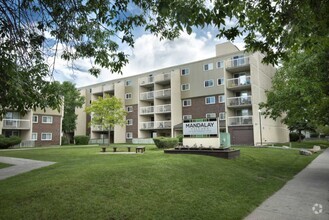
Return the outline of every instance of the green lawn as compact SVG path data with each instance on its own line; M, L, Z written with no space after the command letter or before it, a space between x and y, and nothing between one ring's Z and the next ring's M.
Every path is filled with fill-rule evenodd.
M13 165L2 163L0 163L0 169L5 168Z
M54 165L33 171L0 181L0 219L241 219L249 213L268 197L283 186L290 179L318 155L308 157L298 155L299 151L263 148L241 148L241 155L239 159L229 160L207 156L189 155L176 155L164 154L162 150L158 150L148 145L145 155L99 155L100 147L70 147L16 151L0 151L0 155L58 162Z
M294 148L305 148L305 149L309 148L313 148L314 145L318 145L319 146L323 149L325 149L329 147L329 141L327 140L305 140L301 142L291 142L291 147ZM289 143L285 143L287 144L276 144L276 146L280 146L284 145L289 146Z

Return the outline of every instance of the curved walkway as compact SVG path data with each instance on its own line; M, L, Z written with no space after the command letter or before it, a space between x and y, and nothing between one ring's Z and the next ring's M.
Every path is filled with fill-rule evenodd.
M17 158L8 157L4 157L0 156L0 162L8 164L13 164L14 166L7 167L2 169L0 169L0 180L1 180L23 173L36 169L54 164L56 163L54 162L50 162L33 160Z
M282 188L266 200L248 216L244 220L306 220L304 219L313 220L329 220L329 148L328 148L323 152L304 169L291 180L286 183Z

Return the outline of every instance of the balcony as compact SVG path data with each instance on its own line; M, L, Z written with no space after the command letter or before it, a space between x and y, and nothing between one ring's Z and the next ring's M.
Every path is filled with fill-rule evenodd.
M227 106L230 107L234 108L245 107L251 106L252 102L251 100L252 96L239 96L241 97L237 97L227 98Z
M169 104L165 105L160 105L156 106L156 113L162 114L160 113L170 113L171 111L171 105Z
M145 92L140 94L140 100L145 100L143 101L148 100L153 100L154 98L154 91L149 91L151 92Z
M140 107L140 113L141 115L154 114L154 106L149 106L145 107Z
M140 86L144 86L153 85L154 81L154 76L147 76L149 77L144 77L140 79Z
M155 82L159 84L168 84L170 82L171 78L171 74L169 73L165 73L157 75L155 77Z
M241 76L237 78L228 79L227 82L227 88L233 90L237 90L249 88L251 87L251 77L249 76Z
M114 84L107 84L103 86L103 91L105 92L110 91L114 91Z
M171 89L166 89L162 90L159 90L155 91L155 97L159 99L166 99L171 97Z
M235 57L231 57L233 58L231 60L227 60L225 63L226 70L230 72L239 72L249 70L250 66L249 57L239 56Z
M237 116L233 117L228 117L228 126L239 126L252 125L252 116Z
M103 86L99 86L92 88L92 94L99 94L103 93Z
M3 119L3 129L8 129L25 130L29 130L31 127L31 121L29 120L13 119Z
M92 125L91 128L92 131L95 132L99 132L108 131L108 129L107 129L101 125ZM113 128L110 130L113 131Z
M141 125L140 129L148 130L149 129L171 129L171 121L151 121L147 122L142 122Z

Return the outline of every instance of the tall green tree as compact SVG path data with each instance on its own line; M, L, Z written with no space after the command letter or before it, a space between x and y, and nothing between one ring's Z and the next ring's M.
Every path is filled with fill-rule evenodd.
M260 107L265 109L265 116L275 119L282 116L283 117L282 122L286 124L291 130L298 130L301 135L301 130L313 130L316 125L329 125L329 81L328 64L329 54L324 52L322 53L315 54L308 52L303 52L297 53L295 52L290 54L287 61L283 62L283 66L279 69L273 79L273 85L271 90L266 92L267 97L267 101L260 104Z
M71 61L83 58L91 58L94 64L90 71L91 75L98 76L100 72L99 66L110 69L113 73L121 73L121 69L128 61L128 57L120 47L122 45L133 47L134 43L134 30L138 28L167 39L178 37L181 31L192 32L194 27L202 28L206 26L211 26L218 30L218 37L226 37L229 41L242 36L246 44L246 48L251 51L260 51L266 54L265 62L277 63L279 59L286 58L287 51L310 51L314 53L328 51L329 45L328 35L329 31L329 7L328 0L218 0L213 1L193 0L76 0L67 1L51 0L0 0L0 71L1 75L0 94L0 115L4 114L10 108L23 112L30 108L58 107L60 103L60 96L53 91L54 85L47 80L52 77L52 73L44 57L57 54L57 48L63 48L62 58ZM50 34L51 39L46 38Z
M111 138L110 140L111 135L110 134L115 125L120 125L122 126L126 124L126 120L125 117L127 113L124 108L121 99L117 98L118 97L106 95L104 98L100 97L96 100L92 102L90 106L86 107L85 111L90 114L91 114L91 120L90 125L97 126L101 126L103 129L108 131L108 145L110 145Z
M63 97L64 101L64 114L62 122L62 129L64 133L67 137L69 140L69 138L68 134L72 132L76 129L76 125L77 115L75 112L76 107L77 108L81 108L83 106L85 98L81 96L79 91L78 91L73 83L65 81L61 85L60 93Z

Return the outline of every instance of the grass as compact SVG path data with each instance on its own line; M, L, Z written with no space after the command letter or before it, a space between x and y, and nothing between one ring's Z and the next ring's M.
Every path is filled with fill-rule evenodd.
M13 165L2 163L0 163L0 169L12 166Z
M142 155L125 155L99 154L100 147L69 147L15 151L0 151L0 155L58 162L54 165L39 169L0 181L0 219L241 219L258 206L268 197L283 186L290 179L318 155L313 155L309 157L301 156L296 151L264 148L241 148L241 157L234 160L229 160L206 156L190 155L176 155L164 154L162 150L158 150L151 146L147 146L146 153Z
M313 148L314 145L318 145L319 146L323 149L325 149L329 147L329 141L327 140L304 140L301 142L291 142L291 147L294 148L304 148L306 149ZM289 142L284 144L276 144L276 146L281 146L283 145L290 146Z

